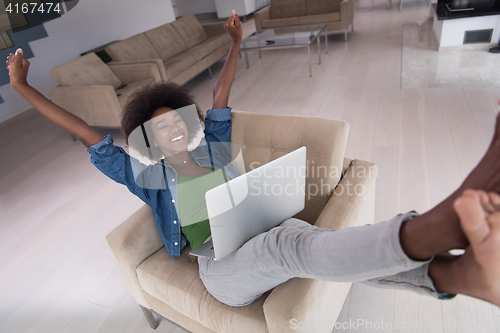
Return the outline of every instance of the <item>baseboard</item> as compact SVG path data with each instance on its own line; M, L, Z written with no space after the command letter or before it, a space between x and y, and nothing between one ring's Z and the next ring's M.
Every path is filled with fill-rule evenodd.
M444 51L453 51L474 50L484 50L486 51L493 47L497 47L498 43L480 43L476 44L459 45L455 46L440 46L437 50L441 52Z

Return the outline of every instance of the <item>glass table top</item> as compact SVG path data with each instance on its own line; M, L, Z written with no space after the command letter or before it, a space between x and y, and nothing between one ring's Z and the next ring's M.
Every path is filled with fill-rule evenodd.
M269 30L265 30L260 33L255 32L242 40L240 50L256 49L278 47L288 46L307 45L315 41L319 34L325 30L326 24L321 25L299 26L280 28Z

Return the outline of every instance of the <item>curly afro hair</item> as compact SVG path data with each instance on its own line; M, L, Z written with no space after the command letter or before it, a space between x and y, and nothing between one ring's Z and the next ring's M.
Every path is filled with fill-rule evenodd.
M128 145L136 150L145 157L155 160L161 158L163 155L160 149L151 145L149 148L147 146L154 136L150 126L142 126L142 130L136 130L151 119L153 114L158 108L167 107L174 109L174 110L194 104L196 108L197 117L192 113L187 112L179 114L185 123L188 130L188 143L191 143L200 128L200 123L204 121L203 115L191 94L184 88L174 83L159 83L146 86L132 94L125 107L121 124L121 131L125 138ZM144 131L147 136L146 141L144 135Z

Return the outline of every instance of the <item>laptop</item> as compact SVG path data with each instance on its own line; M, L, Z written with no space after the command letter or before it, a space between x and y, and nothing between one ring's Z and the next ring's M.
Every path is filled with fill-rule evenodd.
M211 238L203 244L191 251L190 254L207 258L213 260L220 260L235 251L251 238L259 234L267 231L303 210L305 206L306 147L302 147L296 150L231 180L206 192L205 197L211 232Z

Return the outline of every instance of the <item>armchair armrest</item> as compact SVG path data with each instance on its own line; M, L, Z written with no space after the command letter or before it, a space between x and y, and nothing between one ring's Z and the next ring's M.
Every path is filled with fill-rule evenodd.
M142 63L130 64L116 63L112 63L108 65L113 72L122 82L122 84L126 85L135 82L147 79L152 79L156 82L163 82L158 68L158 64L154 63Z
M156 252L164 246L163 242L158 232L150 206L144 205L124 222L117 227L107 235L106 239L111 250L117 261L119 266L134 297L139 304L147 308L151 308L145 298L137 276L136 269L143 261Z
M270 18L270 5L269 5L254 13L254 20L257 33L262 31L262 27L261 26L262 20L269 20Z
M150 64L156 64L161 80L163 80L159 82L167 82L168 80L164 66L163 61L160 59L147 59L143 60L131 61L121 62L117 62L113 61L107 64L110 68L116 65L131 65Z
M342 308L350 287L352 283L340 283L308 279L294 278L276 287L267 298L264 304L264 312L270 333L285 332L296 332L299 323L314 325L314 332L331 333L335 324L335 320ZM355 160L352 164L334 192L314 225L322 227L339 229L350 226L356 226L373 222L375 194L376 169L373 163Z
M91 126L116 127L120 127L120 123L122 110L113 87L105 85L94 85L92 86L74 86L66 87L58 86L49 90L49 95L52 101L56 104L74 114L82 119ZM99 112L99 110L106 110L106 112Z
M225 33L226 33L225 29L224 28L224 23L217 22L215 23L210 23L202 24L202 26L208 38Z
M340 4L340 10L341 28L346 30L353 21L354 13L354 0L343 0Z
M377 173L377 169L374 163L358 160L353 160L352 164L345 172L344 176L315 223L319 227L334 229L341 229L345 227L358 226L368 224L372 224L374 219L375 192L375 188Z

